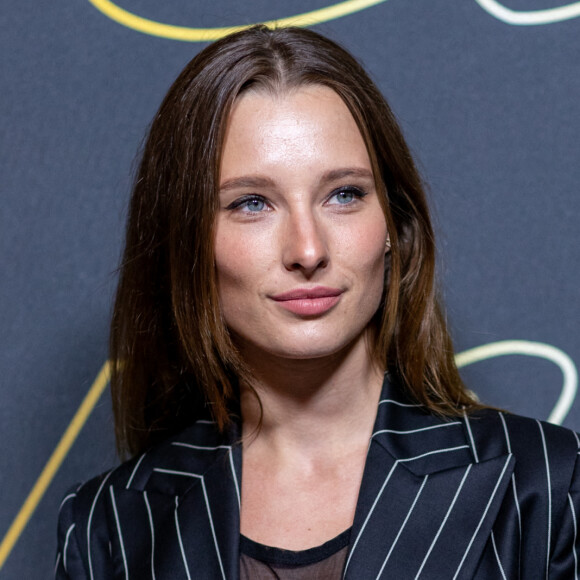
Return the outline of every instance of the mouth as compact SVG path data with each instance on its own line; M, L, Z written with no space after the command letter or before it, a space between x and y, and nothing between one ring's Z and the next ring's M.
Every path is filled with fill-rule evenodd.
M283 293L271 296L272 300L278 303L282 308L300 316L317 316L325 313L331 309L339 302L344 291L336 288L324 287L319 286L312 288L299 288Z

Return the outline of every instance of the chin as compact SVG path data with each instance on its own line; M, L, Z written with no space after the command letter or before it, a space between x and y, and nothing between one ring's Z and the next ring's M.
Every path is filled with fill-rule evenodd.
M338 355L345 355L348 350L355 348L359 343L364 345L364 332L351 337L343 337L337 341L336 335L331 338L326 340L322 337L313 337L306 340L294 340L286 344L273 344L265 345L264 350L272 356L283 359L296 360L308 360L321 359Z

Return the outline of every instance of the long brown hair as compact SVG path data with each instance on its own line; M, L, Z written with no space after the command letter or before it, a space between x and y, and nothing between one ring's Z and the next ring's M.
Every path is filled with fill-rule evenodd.
M221 315L215 275L213 243L221 153L227 121L235 99L248 88L279 92L307 84L325 85L335 91L349 108L365 140L371 160L392 245L385 283L385 298L375 317L376 335L372 356L395 376L412 397L436 413L452 414L478 406L464 387L455 365L452 346L435 290L435 248L429 213L420 177L389 105L359 63L343 48L313 31L294 28L270 29L258 25L225 38L205 48L185 68L170 89L151 125L132 193L124 252L111 329L112 392L118 448L121 454L136 454L201 417L213 418L221 430L230 423L236 404L237 380L248 377Z

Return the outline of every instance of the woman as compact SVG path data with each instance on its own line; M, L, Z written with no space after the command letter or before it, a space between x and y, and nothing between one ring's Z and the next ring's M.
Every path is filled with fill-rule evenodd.
M67 494L60 512L58 578L400 578L573 578L577 572L576 515L580 501L575 467L578 439L567 430L483 408L464 387L455 366L450 341L434 290L434 243L425 197L408 148L384 99L357 62L339 46L313 32L299 29L272 30L259 26L228 37L206 48L189 63L168 93L152 125L133 192L125 250L112 327L112 388L119 449L134 459Z

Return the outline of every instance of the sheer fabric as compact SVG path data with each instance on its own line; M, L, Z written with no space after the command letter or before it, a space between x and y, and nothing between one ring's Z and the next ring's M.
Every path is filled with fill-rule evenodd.
M255 542L243 536L240 539L240 580L339 580L342 576L348 550L350 535L350 528L343 533L322 545L310 549L299 551L294 551L271 547Z

